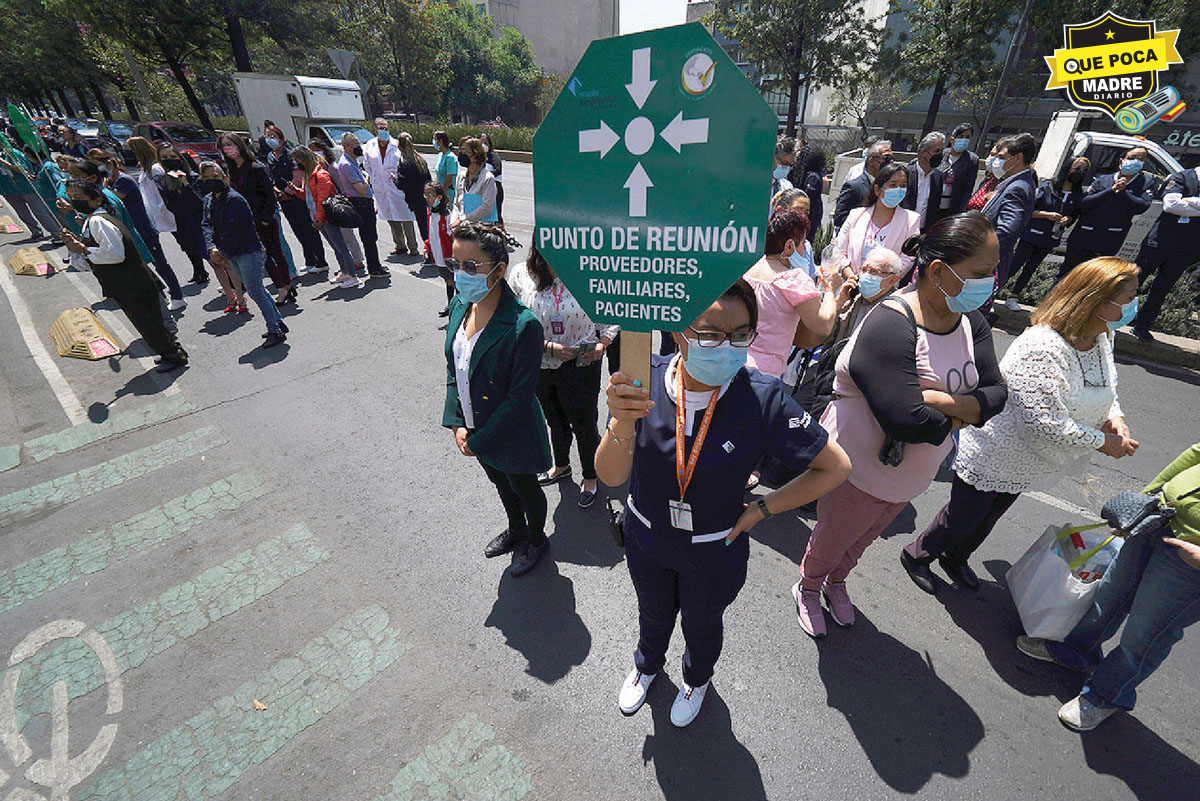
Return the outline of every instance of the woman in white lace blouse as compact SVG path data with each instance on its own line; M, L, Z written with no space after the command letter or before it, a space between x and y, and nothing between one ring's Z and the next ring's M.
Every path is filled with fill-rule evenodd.
M1138 447L1126 424L1117 397L1117 374L1112 352L1112 332L1129 322L1136 312L1137 266L1118 257L1100 257L1080 265L1049 293L1032 315L1032 325L1015 340L999 364L1010 391L1006 408L980 428L966 428L961 433L950 499L922 534L901 552L901 561L915 584L931 594L937 589L930 566L935 559L957 584L975 590L979 581L966 562L1022 492L1051 483L1058 477L1080 475L1094 450L1116 459L1132 454Z

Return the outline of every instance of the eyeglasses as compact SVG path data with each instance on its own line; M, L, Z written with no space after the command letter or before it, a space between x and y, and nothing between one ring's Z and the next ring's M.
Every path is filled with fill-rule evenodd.
M479 273L481 267L488 265L494 265L496 262L478 262L472 259L461 261L448 257L445 261L446 266L453 271L460 270L469 275L475 275ZM491 269L485 272L490 273Z
M748 348L755 340L758 334L757 330L743 330L730 333L722 331L699 330L689 325L688 330L695 334L694 340L701 348L713 348L717 347L727 340L734 348Z

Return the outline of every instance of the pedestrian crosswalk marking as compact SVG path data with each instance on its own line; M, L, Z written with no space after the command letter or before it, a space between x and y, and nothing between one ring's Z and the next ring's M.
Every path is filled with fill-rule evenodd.
M15 522L120 485L176 463L181 462L223 444L228 440L218 436L216 426L206 426L123 455L102 463L0 497L0 529L6 528Z
M232 511L265 494L267 489L265 480L252 470L235 474L84 537L72 544L54 549L8 569L0 570L0 616L22 604L88 575L97 573L108 565L182 534L224 512Z
M179 394L166 399L114 414L106 420L98 423L86 422L61 431L39 437L24 443L24 453L29 460L39 462L59 454L80 448L106 438L172 419L193 410L193 406Z
M419 799L487 799L491 801L520 801L532 788L531 777L524 764L505 747L496 743L493 729L470 714L454 726L448 733L402 769L395 777L388 792L375 797L374 801L415 801Z
M330 555L318 547L312 532L298 524L280 537L270 539L133 608L95 626L95 630L110 644L122 673L138 667L148 659L205 629L208 625L251 604L328 559ZM31 716L49 711L48 700L53 684L66 680L73 699L104 685L102 668L79 642L71 641L28 662L22 682L22 696L29 702L18 707L18 725L23 727Z
M389 625L388 614L378 606L368 606L352 614L309 643L297 656L285 658L144 748L121 767L113 768L80 791L75 801L144 801L181 798L197 801L214 798L239 781L246 771L272 757L298 734L319 721L403 655L410 648ZM268 708L257 712L252 702L259 698Z
M0 447L0 473L17 466L20 462L20 446L14 445L10 445Z

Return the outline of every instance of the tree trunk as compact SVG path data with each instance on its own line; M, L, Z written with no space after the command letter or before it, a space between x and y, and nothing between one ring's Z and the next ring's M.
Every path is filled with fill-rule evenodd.
M123 100L130 117L131 121L135 121L140 120L141 116L134 100L130 94L123 94Z
M201 126L210 130L214 129L211 119L196 95L193 88L187 78L184 65L175 57L164 52L164 57L198 119Z
M73 116L73 110L65 92L62 88L55 89L62 104L62 115L68 117Z
M90 111L82 90L78 87L74 87L74 92L79 104L81 111L81 115L86 118L90 115Z
M935 126L937 116L942 98L945 92L946 80L945 72L939 73L937 81L933 88L933 92L922 130L922 138L933 130Z
M111 121L113 117L102 92L101 88L95 80L90 81L90 87L93 93L105 120Z
M238 15L227 11L224 15L236 70L243 72L252 72L253 68L246 42L241 19Z
M801 85L799 66L797 61L789 78L789 94L788 109L786 117L786 134L789 136L795 136L796 130L796 123L799 104L799 97Z

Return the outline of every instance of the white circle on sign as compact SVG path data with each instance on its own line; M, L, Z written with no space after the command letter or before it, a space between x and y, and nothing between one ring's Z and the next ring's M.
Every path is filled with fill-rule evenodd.
M705 93L713 86L715 67L713 59L706 52L699 52L694 54L685 62L681 76L683 87L688 94L697 95Z
M624 138L628 151L634 155L641 155L647 152L653 144L655 136L654 124L647 118L642 115L631 120L626 127Z

